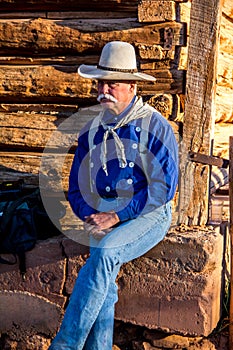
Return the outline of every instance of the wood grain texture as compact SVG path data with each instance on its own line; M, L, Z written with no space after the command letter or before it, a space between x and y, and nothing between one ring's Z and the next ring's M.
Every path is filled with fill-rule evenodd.
M78 66L48 66L23 66L19 67L13 66L0 66L0 96L2 102L12 102L17 101L26 102L31 101L56 103L55 102L71 103L75 104L80 103L84 100L90 100L90 104L96 101L97 91L97 83L89 79L81 78L77 73ZM156 92L166 92L181 93L183 89L184 71L179 71L175 69L158 69L156 70L149 69L140 71L153 75L156 79L156 83L146 82L138 84L138 90L141 95L152 94Z
M103 46L108 42L112 40L119 40L126 41L133 44L136 43L158 44L163 43L163 39L162 35L164 28L169 27L173 29L173 45L183 45L184 41L184 27L182 23L175 22L171 22L152 24L141 24L135 18L117 19L101 19L89 20L85 19L81 20L51 20L39 18L30 20L0 20L0 48L3 55L7 51L7 55L22 52L24 56L28 54L35 55L42 53L50 56L51 52L63 54L82 54L95 53L100 54Z
M180 204L179 211L180 216L179 221L190 224L205 224L208 217L208 188L209 170L208 166L191 164L187 155L189 151L198 152L206 154L210 154L215 101L216 66L218 49L219 32L222 4L222 0L210 0L204 2L200 0L195 0L192 2L188 59L188 64L186 88L185 110L184 117L181 162Z
M175 2L173 1L159 1L147 0L143 0L139 3L138 8L138 16L139 22L151 22L170 21L174 21L176 18L176 9Z

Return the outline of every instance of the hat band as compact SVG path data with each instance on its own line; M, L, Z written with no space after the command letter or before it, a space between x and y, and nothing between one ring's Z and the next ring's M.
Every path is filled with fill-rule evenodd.
M113 68L101 66L102 65L97 65L97 68L108 71L119 72L132 73L136 73L138 72L137 68L133 69L127 69Z

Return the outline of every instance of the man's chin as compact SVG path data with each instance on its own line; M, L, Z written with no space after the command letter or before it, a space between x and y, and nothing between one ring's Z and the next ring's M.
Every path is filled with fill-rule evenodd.
M100 101L101 106L105 109L115 110L117 108L116 106L117 104L109 100L103 99Z

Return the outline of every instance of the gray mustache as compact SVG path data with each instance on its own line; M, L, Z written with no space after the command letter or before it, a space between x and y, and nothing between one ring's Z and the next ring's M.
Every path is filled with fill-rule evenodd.
M109 94L101 94L97 97L97 101L100 102L102 102L100 101L104 98L110 100L112 102L116 103L119 101L111 95Z

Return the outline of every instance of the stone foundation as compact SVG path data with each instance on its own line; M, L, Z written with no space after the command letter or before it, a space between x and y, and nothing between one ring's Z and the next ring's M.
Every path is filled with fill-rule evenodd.
M119 293L119 300L116 306L116 320L122 321L156 330L194 336L207 336L213 331L221 317L221 308L224 291L224 256L225 236L215 229L198 227L187 229L177 228L169 233L163 242L142 257L122 266L118 277ZM38 336L42 334L49 339L55 335L61 320L79 270L89 255L88 248L73 241L62 235L58 237L39 242L33 250L27 253L27 270L25 282L21 278L17 265L0 265L0 332L20 341L24 336Z

